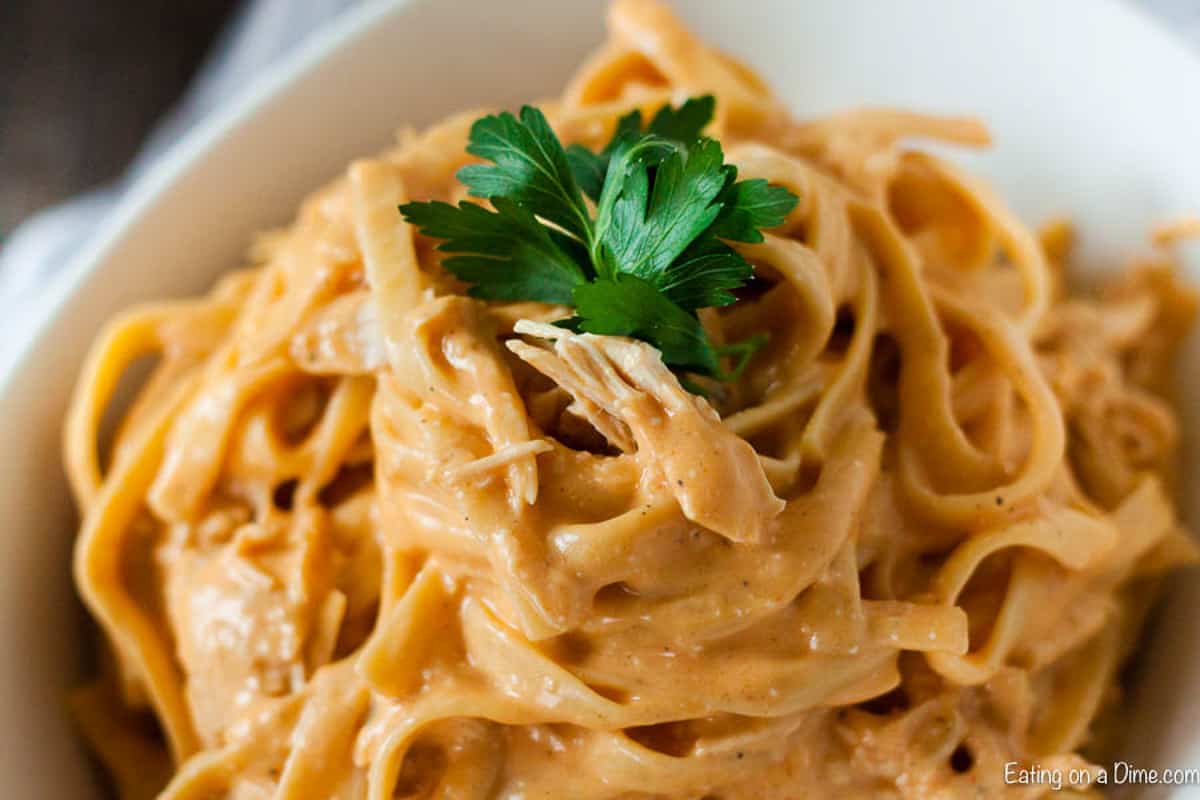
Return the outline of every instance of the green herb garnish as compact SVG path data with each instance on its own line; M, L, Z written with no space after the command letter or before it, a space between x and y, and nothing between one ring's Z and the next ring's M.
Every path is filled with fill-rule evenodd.
M471 203L413 202L399 207L405 218L427 236L444 240L437 249L451 254L442 265L470 286L470 295L486 299L536 301L573 306L577 315L558 324L578 331L636 337L659 349L667 366L723 380L734 379L765 339L763 335L719 348L712 345L696 314L698 309L728 305L754 272L750 264L725 242L762 242L761 229L781 224L798 200L789 190L760 179L738 181L736 167L725 163L720 143L701 134L713 115L714 98L705 96L660 109L645 126L637 110L621 118L610 142L597 154L575 143L565 150L539 109L525 105L517 117L508 112L478 119L471 128L467 151L491 163L464 166L457 174L472 196L489 199L495 211ZM728 355L736 358L733 370L722 370L719 358Z

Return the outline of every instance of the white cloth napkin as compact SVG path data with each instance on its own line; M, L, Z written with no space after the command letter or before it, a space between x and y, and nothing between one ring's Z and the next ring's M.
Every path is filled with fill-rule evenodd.
M80 196L32 217L15 231L0 251L0 319L12 319L12 312L37 301L40 288L86 242L118 200L167 147L205 115L324 24L360 0L254 0L246 5L219 41L183 99L155 129L124 176L113 184ZM1195 0L1134 0L1183 37L1200 46L1200 3ZM20 330L5 333L20 336Z

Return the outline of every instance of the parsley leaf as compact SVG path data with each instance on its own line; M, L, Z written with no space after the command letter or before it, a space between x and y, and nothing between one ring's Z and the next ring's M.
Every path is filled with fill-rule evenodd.
M765 341L764 335L714 347L696 313L700 309L734 303L734 292L753 276L752 266L726 242L762 242L761 228L782 224L798 200L788 190L759 179L737 181L737 168L725 163L720 143L701 134L714 115L714 98L707 96L659 109L646 125L637 110L621 117L607 146L597 153L577 144L564 148L540 111L526 105L516 117L509 112L485 117L473 124L467 151L490 163L467 165L457 173L472 195L490 200L494 211L473 203L409 202L399 209L425 235L442 240L437 249L448 254L443 267L469 285L472 296L498 300L529 300L574 306L577 315L558 323L573 330L640 338L659 349L666 364L678 370L723 380L734 380ZM724 358L734 359L731 371L722 368ZM584 196L595 203L594 215Z
M713 118L715 107L715 98L711 95L705 95L700 97L690 98L678 109L666 104L658 110L649 125L647 132L663 138L687 144L699 138L703 130Z
M468 188L473 196L488 199L505 196L584 241L590 236L590 217L562 146L541 111L531 106L521 108L519 120L508 112L481 118L472 125L467 151L494 163L470 165L459 170L457 176Z
M591 333L635 337L651 343L661 351L664 362L680 368L693 370L705 374L713 374L719 371L717 356L697 318L672 303L652 284L635 275L617 274L611 279L601 279L575 287L574 296L579 329Z
M411 202L399 207L404 216L427 235L444 240L436 249L458 254L444 260L443 267L461 280L472 284L470 295L485 299L508 300L529 300L558 304L572 304L572 289L587 279L589 273L567 252L570 245L539 222L533 214L506 198L496 197L491 201L497 210L493 212L473 203L462 201L457 207L445 202Z
M731 179L719 199L723 207L715 222L711 233L719 238L746 243L758 243L764 240L759 228L775 227L782 224L797 202L796 196L782 186L772 185L764 179L753 179L734 183L732 179L736 177L736 168L728 165L731 175Z
M574 143L567 148L567 158L578 185L594 201L598 202L612 154L620 142L635 139L642 134L642 123L640 111L634 110L618 120L613 136L606 146L597 154L582 145Z
M593 152L581 144L576 143L568 146L566 150L566 157L570 168L577 184L584 193L594 201L598 200L603 184L609 158L604 153L598 154Z
M599 153L594 153L581 145L574 144L567 148L567 158L578 185L593 201L598 201L611 158L621 144L631 142L646 133L682 145L690 144L700 137L703 130L712 120L716 102L711 94L689 99L677 109L666 104L656 112L648 127L644 128L641 112L636 109L619 118L611 139Z
M674 260L713 223L723 208L714 202L724 188L723 155L719 142L702 138L685 150L673 149L656 165L652 189L649 173L650 165L637 162L638 146L619 147L611 162L597 213L596 229L607 254L620 271L640 276L656 285ZM655 142L654 138L646 137L639 142Z
M706 237L693 243L664 271L656 282L659 289L676 304L687 310L729 305L737 299L730 291L744 285L753 276L753 269L747 261L729 246L714 238Z

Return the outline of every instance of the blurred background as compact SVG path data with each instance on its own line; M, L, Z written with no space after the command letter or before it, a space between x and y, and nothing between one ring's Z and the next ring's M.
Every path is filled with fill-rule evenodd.
M161 126L146 161L210 109L310 33L357 0L0 0L0 251L16 226L37 212L95 187L110 186L108 193L97 193L86 213L62 214L53 222L60 227L71 222L81 235L96 223L119 191L116 182L143 147L147 136L170 108L178 109L165 127ZM1140 5L1200 50L1200 0L1122 0ZM0 268L12 272L12 262ZM66 241L79 242L80 234Z
M77 192L115 178L132 158L152 124L180 94L237 4L236 0L0 0L0 236L27 215Z

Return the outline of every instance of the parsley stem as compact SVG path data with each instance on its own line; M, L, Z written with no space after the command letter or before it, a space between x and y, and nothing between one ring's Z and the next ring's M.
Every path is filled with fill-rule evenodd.
M742 341L714 348L718 357L725 356L737 356L738 358L733 369L727 372L722 370L718 375L718 380L725 381L735 381L741 376L753 355L769 341L769 335L765 333L759 333Z

